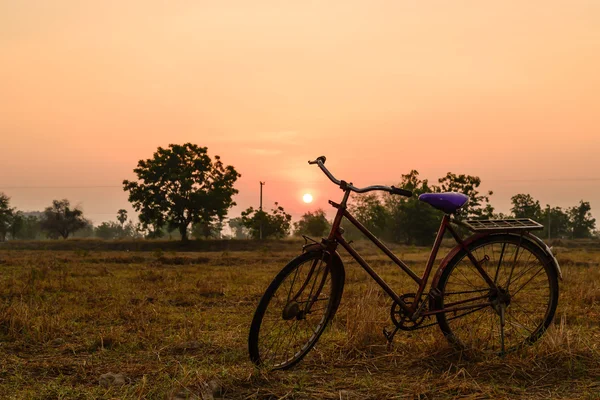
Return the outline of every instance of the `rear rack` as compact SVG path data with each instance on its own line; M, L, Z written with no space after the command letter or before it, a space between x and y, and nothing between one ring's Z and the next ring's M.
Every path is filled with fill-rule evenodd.
M471 230L477 232L502 231L526 231L539 230L543 229L543 225L529 218L521 218L517 219L504 219L482 220L469 220L463 221L464 225Z

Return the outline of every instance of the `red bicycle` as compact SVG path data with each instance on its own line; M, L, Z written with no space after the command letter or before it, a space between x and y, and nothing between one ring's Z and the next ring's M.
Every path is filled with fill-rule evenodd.
M273 369L286 369L296 364L311 350L336 312L341 300L344 286L345 268L336 248L341 245L392 299L391 318L396 329L383 332L390 343L398 330L414 330L437 324L450 343L460 349L501 355L537 341L553 320L559 296L558 278L562 277L559 265L550 248L530 232L544 227L531 219L476 220L458 221L452 216L469 201L466 195L458 193L423 193L418 199L445 212L422 277L418 276L348 212L347 203L350 193L381 191L411 198L413 192L392 186L379 185L360 188L334 177L325 166L325 157L321 156L308 164L317 164L330 180L340 187L344 193L341 203L329 202L337 211L329 235L321 241L304 246L303 253L287 264L274 279L260 300L251 324L249 336L249 353L253 363ZM343 217L353 224L418 285L416 292L399 295L387 284L344 238L341 223ZM448 231L457 243L440 264L427 291L426 287L443 237ZM463 240L452 225L459 224L473 231L475 235Z

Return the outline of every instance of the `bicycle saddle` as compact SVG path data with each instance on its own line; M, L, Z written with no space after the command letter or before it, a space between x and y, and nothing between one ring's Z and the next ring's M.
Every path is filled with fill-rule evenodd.
M455 212L466 204L469 199L469 197L461 193L453 192L449 192L447 193L427 193L419 195L419 200L424 202L439 210L444 211L447 215Z

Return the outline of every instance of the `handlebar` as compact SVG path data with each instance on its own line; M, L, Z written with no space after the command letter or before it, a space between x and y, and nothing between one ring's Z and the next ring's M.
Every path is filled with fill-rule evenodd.
M357 193L364 193L372 191L384 191L393 194L401 195L407 197L412 197L412 192L408 190L391 186L377 185L369 186L362 188L358 188L354 186L350 183L348 183L343 180L339 180L334 177L331 173L324 165L326 160L326 156L319 156L316 160L312 161L308 161L309 164L317 164L320 168L331 181L337 185L343 190L350 190Z

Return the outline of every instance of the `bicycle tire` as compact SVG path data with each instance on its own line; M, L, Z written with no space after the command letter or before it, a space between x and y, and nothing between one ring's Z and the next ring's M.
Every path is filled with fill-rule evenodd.
M335 266L331 256L322 249L314 251L309 251L293 259L281 270L268 287L262 297L254 314L250 329L248 340L248 348L251 361L258 366L264 366L272 370L281 370L291 368L304 358L316 344L329 322L334 316L342 296L344 281L344 275L343 270ZM328 292L327 306L318 306L325 312L312 319L312 323L316 322L316 327L304 330L309 335L305 341L301 340L294 341L294 333L289 340L296 348L292 353L291 357L286 357L289 349L285 350L284 358L276 358L279 347L270 353L270 349L265 348L267 339L265 335L261 335L261 329L265 330L265 316L271 305L273 317L277 322L286 321L281 324L288 327L286 333L293 329L297 333L299 328L290 328L291 324L307 321L307 316L313 312L309 309L306 315L293 315L294 304L309 303L311 297L316 292L316 299L324 292ZM321 263L321 271L325 277L325 282L318 291L307 296L308 300L296 302L299 292L301 299L305 297L303 292L312 285L317 286L311 282L313 278L308 274L300 289L295 284L301 269L308 263ZM281 303L275 304L275 296L281 287L288 291L286 303L281 310ZM293 280L286 289L284 284L290 276ZM316 273L314 283L319 279L320 273ZM330 284L327 284L327 275L331 276ZM300 290L292 296L291 293ZM276 345L271 342L271 348ZM283 317L292 317L286 320ZM282 339L270 339L275 340L282 341ZM278 314L282 314L279 320Z
M534 343L541 337L553 320L557 306L559 297L558 276L552 260L537 244L525 237L512 234L490 234L477 239L467 246L478 261L490 257L481 265L501 288L505 300L499 301L498 293L492 293L483 279L467 256L467 252L462 248L444 268L437 286L441 295L436 304L436 309L442 309L447 305L461 300L460 295L466 296L467 290L459 291L471 287L468 296L475 296L478 290L482 296L486 296L490 306L479 309L465 310L463 316L456 311L436 314L438 324L442 332L451 344L460 349L485 353L504 354ZM499 303L508 302L502 311ZM500 322L503 317L505 322L504 328ZM522 292L526 287L531 288L528 292ZM530 303L535 308L525 306ZM522 260L526 253L528 259ZM486 334L489 339L486 344Z

